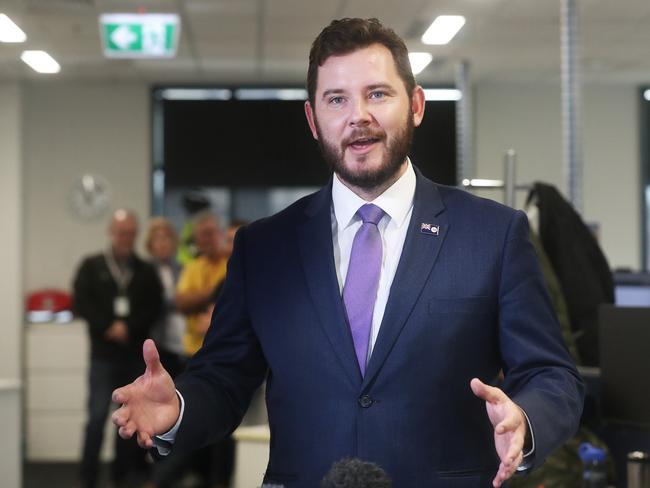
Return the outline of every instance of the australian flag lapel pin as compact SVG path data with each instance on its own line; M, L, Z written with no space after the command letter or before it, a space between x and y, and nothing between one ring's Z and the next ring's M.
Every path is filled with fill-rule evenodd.
M440 232L440 228L438 225L434 225L429 223L421 223L421 233L429 235L438 236Z

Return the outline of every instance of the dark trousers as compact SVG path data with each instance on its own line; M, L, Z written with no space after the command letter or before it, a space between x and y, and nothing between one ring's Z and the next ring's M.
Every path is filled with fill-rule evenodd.
M104 428L111 404L111 397L114 389L132 382L138 375L142 374L144 367L142 360L120 358L113 360L101 358L91 358L89 378L88 416L83 447L81 466L81 479L84 486L88 488L94 488L97 484L99 473L99 458L104 435ZM116 434L114 452L114 460L111 467L111 480L116 483L122 483L130 473L145 468L145 451L139 448L134 438L125 441Z

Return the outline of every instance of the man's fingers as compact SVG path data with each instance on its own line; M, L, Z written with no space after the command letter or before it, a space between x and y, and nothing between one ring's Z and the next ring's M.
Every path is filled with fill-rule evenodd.
M143 345L143 356L147 369L150 373L155 374L159 373L163 369L157 349L153 340L147 338Z
M113 403L128 403L131 399L131 389L132 391L131 385L128 385L117 389L113 391L112 398Z
M500 463L498 471L493 480L493 487L499 487L503 483L513 476L517 469L521 464L523 460L523 453L520 451L514 458L512 462L506 463L502 462Z
M499 470L495 476L495 477L493 480L492 486L495 488L499 488L501 486L502 478L501 472L501 468L499 468Z
M147 434L143 432L138 431L137 436L137 441L139 446L146 449L153 447L153 442L150 436Z
M121 438L125 439L129 439L136 433L136 439L139 446L147 449L153 447L153 441L150 435L142 431L138 431L135 423L131 420L127 420L124 425L120 426L118 430L118 434Z
M124 439L128 439L132 437L135 432L132 427L131 428L128 424L125 426L123 426L118 429L118 433L120 437Z
M496 488L498 488L501 486L502 478L500 470L495 476L495 477L493 480L492 486Z
M470 383L470 386L474 394L478 397L490 403L497 403L503 399L504 395L502 391L498 388L487 385L477 378L473 378Z
M119 427L125 426L129 419L130 415L128 407L123 406L118 409L112 414L112 420L113 424Z
M514 415L509 415L501 421L495 428L496 434L502 434L506 432L510 432L514 431L521 426L521 419Z
M502 463L501 463L498 471L493 480L493 487L499 487L513 475L517 467L507 467Z
M523 439L520 435L515 435L512 440L507 453L506 452L506 457L503 461L509 464L514 464L512 463L518 462L517 459L522 454L523 450Z
M512 477L521 463L523 458L522 453L519 453L514 459L514 461L504 467L502 474L502 483Z

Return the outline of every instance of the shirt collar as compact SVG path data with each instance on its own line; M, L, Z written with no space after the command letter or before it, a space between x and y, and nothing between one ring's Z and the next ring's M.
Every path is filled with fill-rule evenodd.
M409 211L412 206L416 187L416 176L411 163L407 157L407 169L399 179L374 200L370 202L380 207L394 221L398 228L404 224ZM333 178L332 193L333 206L338 228L343 229L352 223L357 210L363 205L368 203L357 195L341 182L336 173Z

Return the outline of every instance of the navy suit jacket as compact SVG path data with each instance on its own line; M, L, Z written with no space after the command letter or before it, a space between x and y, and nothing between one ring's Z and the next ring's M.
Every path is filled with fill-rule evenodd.
M331 184L269 218L254 223L238 232L224 287L203 346L176 385L185 398L186 408L174 449L185 450L225 436L239 424L254 391L266 377L266 397L271 435L270 457L264 481L289 487L315 488L334 462L345 457L356 457L377 463L388 472L396 487L487 487L499 466L484 402L473 395L469 383L474 376L493 384L502 369L506 377L501 387L527 414L535 434L535 464L575 433L582 408L583 385L564 345L528 233L525 214L454 188L437 185L418 173L412 217L378 337L364 377L360 374L336 276L331 229ZM440 227L437 235L422 232L421 223Z

